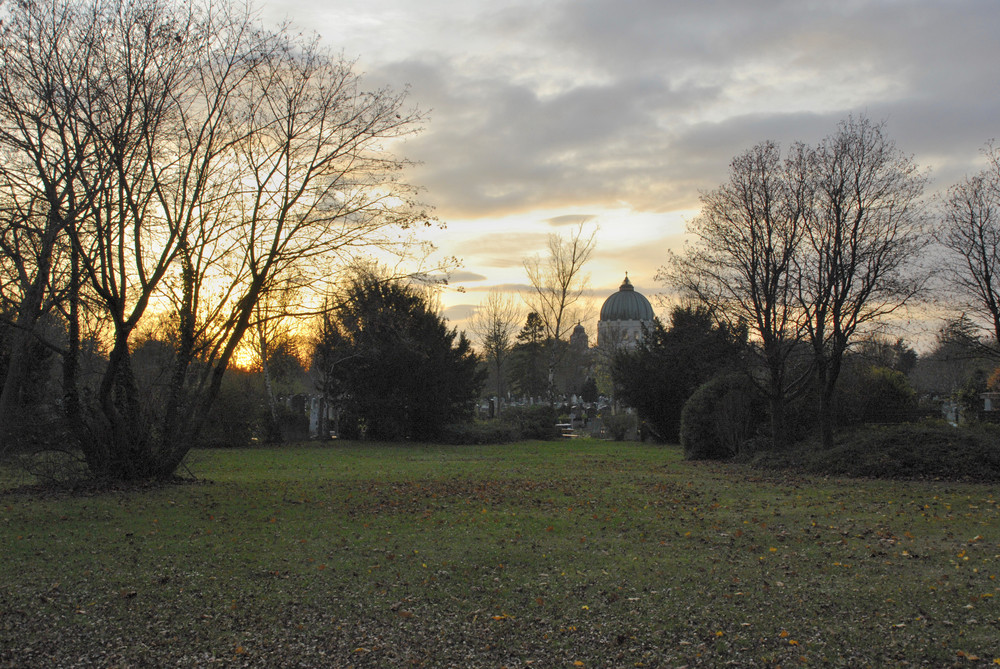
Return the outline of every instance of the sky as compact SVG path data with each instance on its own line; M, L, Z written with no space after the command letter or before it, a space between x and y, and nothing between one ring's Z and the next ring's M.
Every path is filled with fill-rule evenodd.
M683 247L685 224L699 213L699 196L726 180L730 159L763 140L818 142L851 113L884 122L896 145L929 172L932 194L982 167L981 149L1000 132L1000 1L984 0L263 0L261 15L266 22L290 21L297 29L316 32L323 42L352 60L370 87L409 88L409 102L428 114L421 132L394 149L418 164L407 174L446 227L429 235L442 254L462 259L442 297L445 316L460 327L490 288L526 289L523 259L545 252L549 234L567 235L579 223L598 229L596 252L587 267L595 306L617 289L624 275L657 306L656 296L666 289L654 279L669 250ZM586 328L596 330L596 308Z

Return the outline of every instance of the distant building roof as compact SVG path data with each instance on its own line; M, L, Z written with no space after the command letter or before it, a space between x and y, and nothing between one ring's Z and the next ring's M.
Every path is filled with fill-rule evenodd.
M617 321L654 321L654 313L651 305L647 298L640 293L636 291L626 275L626 276L618 291L607 298L600 311L600 321L604 322Z

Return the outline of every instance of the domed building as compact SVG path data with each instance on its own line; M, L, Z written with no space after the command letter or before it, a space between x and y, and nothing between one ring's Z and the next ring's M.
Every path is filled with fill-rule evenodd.
M585 353L589 346L589 338L583 325L578 322L570 336L570 349L577 353Z
M627 275L618 291L607 298L601 309L598 325L598 346L633 346L641 338L643 325L652 326L654 314L651 304L645 296L635 290Z

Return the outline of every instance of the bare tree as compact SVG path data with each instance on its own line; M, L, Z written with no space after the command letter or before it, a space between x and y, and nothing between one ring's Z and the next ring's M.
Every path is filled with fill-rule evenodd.
M583 273L583 268L593 253L597 231L596 227L587 235L582 222L566 239L556 234L550 235L548 242L549 252L546 258L536 257L523 261L532 290L526 300L530 309L539 315L544 325L548 349L547 364L549 399L554 391L555 372L566 347L558 345L571 331L575 323L582 320L581 303L590 277Z
M11 317L12 338L9 363L0 394L0 444L2 448L27 371L29 345L42 335L36 327L43 315L51 310L66 287L58 279L68 243L65 235L86 208L76 185L84 168L96 175L106 168L94 160L95 150L91 135L79 120L94 93L89 87L76 85L84 80L96 63L98 27L86 8L67 2L9 4L0 28L0 149L5 157L0 163L0 186L4 223L0 237L0 248L10 281L5 281L5 295L18 303Z
M901 309L920 292L926 280L915 262L927 241L921 197L927 181L911 158L901 153L886 135L884 125L865 118L850 117L839 125L837 132L822 141L810 157L812 201L803 249L797 258L799 300L813 352L820 407L819 417L822 441L827 449L833 445L832 401L845 352L858 331Z
M1000 334L1000 149L991 143L983 150L989 165L977 174L966 178L949 189L943 203L942 221L936 232L937 241L945 249L951 261L943 264L948 284L954 297L954 302L965 313L973 316L990 331L990 340L983 348L983 352L996 355Z
M27 53L38 67L12 68L8 59L0 61L0 76L14 90L39 90L61 116L73 119L50 143L62 146L56 171L75 200L57 209L51 196L46 202L78 256L80 276L111 325L108 359L92 410L78 416L81 445L93 473L110 478L160 477L172 473L198 436L239 342L251 327L258 302L290 276L329 274L363 247L396 245L400 229L428 220L408 186L398 180L404 162L382 150L382 142L412 132L421 115L404 107L404 96L387 90L364 91L351 63L328 53L315 41L261 27L246 13L227 3L176 5L165 0L47 0L10 6L14 19L5 24L6 53ZM130 361L130 340L140 323L167 310L175 315L173 368L167 392L155 405L142 405ZM24 123L17 137L0 136L1 148L30 163L29 140L49 139L49 126ZM57 49L28 30L36 12L61 17ZM49 195L40 169L21 182L27 191ZM1 101L17 110L17 94Z
M512 349L515 338L519 330L521 312L514 298L494 288L488 294L486 299L478 308L472 318L470 328L479 341L485 357L493 366L496 376L496 391L497 395L496 416L500 415L500 402L503 392L504 365Z
M296 298L297 286L290 276L283 283L267 293L255 305L253 318L251 326L250 349L263 377L271 424L268 430L268 436L270 440L281 442L285 440L278 409L277 397L274 386L275 376L272 369L276 353L281 351L287 355L294 347L294 311L293 303Z
M764 142L733 161L730 182L703 197L703 211L688 230L697 238L682 256L673 256L660 277L707 304L736 328L742 320L750 326L751 343L758 351L767 372L767 395L771 404L772 436L777 445L783 440L783 401L801 387L811 368L820 397L820 425L824 445L832 444L832 401L844 354L857 333L908 304L920 291L925 280L914 264L925 241L920 199L926 182L910 158L901 154L885 133L884 124L851 117L840 124L838 131L813 149L797 143L782 162L775 144ZM806 342L811 350L811 367L790 364L801 359L800 348Z
M758 356L765 372L761 386L770 404L772 439L776 445L785 441L785 407L787 399L801 388L807 376L791 364L805 329L796 301L795 284L796 257L803 241L810 189L805 181L806 148L795 144L783 160L775 142L762 142L734 159L730 165L730 181L702 196L702 213L687 226L694 239L681 254L672 254L656 278L706 306L734 332L749 326L751 346Z

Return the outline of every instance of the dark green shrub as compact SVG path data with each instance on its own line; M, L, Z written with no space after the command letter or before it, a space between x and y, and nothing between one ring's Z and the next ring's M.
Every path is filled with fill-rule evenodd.
M230 370L224 378L219 393L211 409L210 418L207 422L201 436L202 445L209 447L245 447L266 436L266 427L270 419L266 398L258 380L250 373L238 370Z
M635 416L630 414L608 414L602 417L602 422L610 437L615 441L623 441L635 430L637 422Z
M561 438L560 432L556 425L556 411L548 405L533 405L535 406L513 407L506 408L500 418L502 423L510 425L516 430L519 439L530 439L553 440Z
M753 460L754 465L774 468L794 468L821 475L910 480L958 480L992 482L1000 481L1000 427L992 425L976 425L958 428L938 422L879 426L855 429L838 434L833 449L823 450L816 442L805 442L792 452L762 454Z
M661 442L676 443L679 437L681 414L684 404L697 387L722 371L734 371L741 367L741 353L745 344L745 331L732 329L718 323L710 309L700 306L674 306L666 325L657 320L645 330L641 341L633 348L624 349L615 354L611 366L611 373L618 399L635 410L645 426L644 432Z
M763 411L755 390L746 375L730 373L718 376L697 388L685 404L681 414L680 441L687 459L727 459L738 454L756 433L762 421Z
M338 306L325 315L313 355L314 366L322 376L325 389L344 413L341 423L341 436L348 437L356 435L375 441L433 441L439 438L445 426L472 419L476 399L485 380L486 370L479 367L479 360L466 336L448 325L421 291L401 281L387 279L376 271L359 270L349 277L343 297L333 300Z
M962 386L953 392L952 398L960 407L960 423L974 423L978 421L983 405L981 394L987 390L987 380L984 370L977 369L966 379Z
M873 423L885 424L907 422L916 414L917 406L916 393L903 373L886 367L869 367L842 379L837 395L838 424L845 426Z

